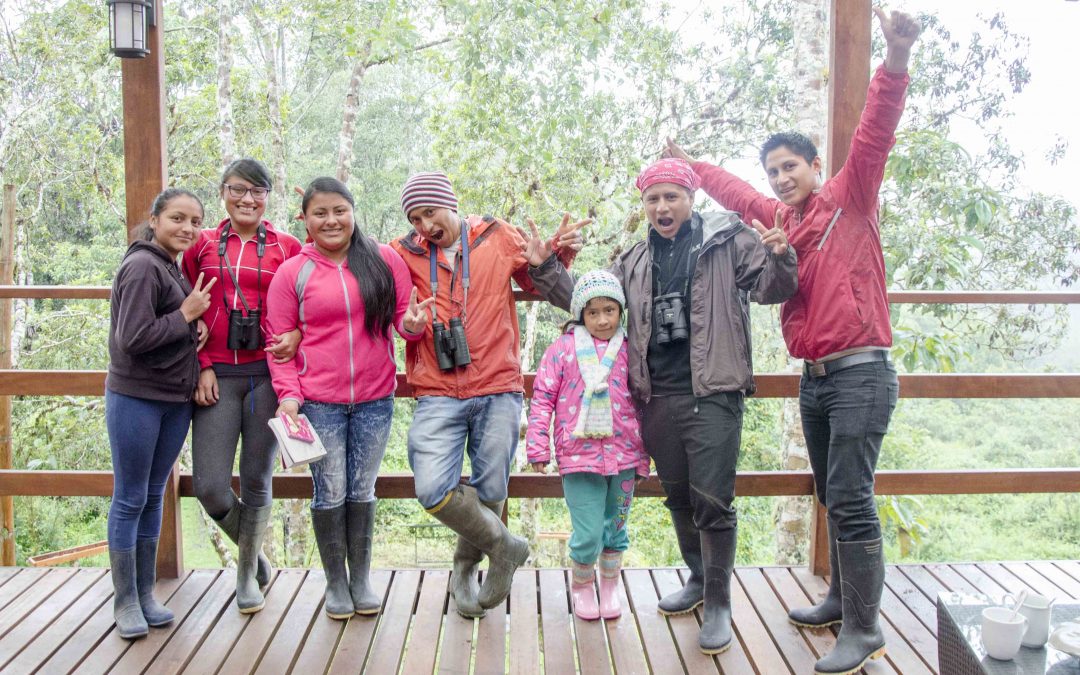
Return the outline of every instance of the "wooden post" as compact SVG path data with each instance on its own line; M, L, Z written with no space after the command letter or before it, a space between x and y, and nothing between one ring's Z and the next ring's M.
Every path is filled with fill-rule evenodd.
M831 0L830 19L829 122L826 163L827 177L833 177L844 164L853 135L864 107L870 72L871 23L872 17L870 0ZM816 502L811 525L811 546L809 556L809 567L814 574L824 576L829 574L829 544L824 506Z
M4 185L0 218L0 284L12 285L15 265L13 260L16 206L15 185ZM14 566L16 562L13 497L4 495L0 500L0 566ZM0 469L13 469L11 396L0 396ZM12 313L13 299L0 299L0 369L10 369L13 364L11 349Z
M168 185L165 118L163 31L163 0L155 0L156 26L147 27L147 44L150 54L142 59L121 59L124 130L126 225L129 243L136 237L138 228L147 220L152 200ZM182 537L178 491L178 474L175 466L166 486L163 508L163 518L158 557L158 576L162 578L178 578L183 572Z

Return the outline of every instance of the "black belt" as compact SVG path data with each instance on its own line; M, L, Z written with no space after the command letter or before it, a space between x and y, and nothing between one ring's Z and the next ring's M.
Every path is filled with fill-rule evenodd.
M818 378L827 376L844 369L858 365L877 362L889 363L889 352L884 349L857 353L824 362L814 363L804 362L804 376L810 378Z

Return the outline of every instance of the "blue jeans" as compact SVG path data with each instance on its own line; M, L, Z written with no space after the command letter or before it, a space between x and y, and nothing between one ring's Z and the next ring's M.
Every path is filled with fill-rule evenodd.
M851 542L873 540L882 536L874 498L874 475L883 440L898 397L897 373L891 363L882 361L853 366L819 378L803 377L800 383L800 408L803 428L818 497L825 506L837 530L839 540Z
M157 539L160 532L163 496L169 474L180 452L190 424L192 413L192 403L165 402L123 395L107 389L105 393L106 424L110 442L114 480L113 495L108 517L107 535L110 548L122 551L134 549L137 540Z
M327 451L327 455L317 462L310 464L314 486L314 493L311 510L333 509L342 505L346 502L368 502L375 499L375 482L386 447L392 420L394 401L392 396L378 400L354 404L339 404L308 401L300 409L306 415Z
M569 541L570 557L579 564L590 565L595 563L602 550L624 551L630 546L626 524L635 486L636 469L631 468L609 476L584 472L567 474L562 477L564 495L571 517L573 530Z
M463 399L435 396L420 396L408 437L408 457L413 471L417 499L426 510L439 506L460 482L464 458L463 451L468 454L472 469L469 484L476 489L480 500L489 503L506 499L509 474L519 437L522 397L521 393L503 393Z

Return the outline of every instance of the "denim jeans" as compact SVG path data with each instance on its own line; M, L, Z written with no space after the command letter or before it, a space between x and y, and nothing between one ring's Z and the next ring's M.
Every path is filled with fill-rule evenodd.
M733 506L736 468L740 450L742 424L745 405L741 392L721 392L701 398L689 395L655 396L643 407L642 436L646 450L655 462L657 473L666 494L665 506L672 511L690 511L697 529L715 531L734 529L737 523L737 513Z
M874 475L883 440L898 397L898 379L892 363L881 361L852 366L819 378L803 377L800 384L800 412L818 499L826 506L841 541L864 541L880 538L881 530L874 500Z
M113 495L108 517L107 534L110 548L122 551L134 549L137 540L157 539L160 531L163 497L168 476L180 452L191 421L192 404L160 401L128 396L105 389L106 424L110 442L114 480Z
M306 415L327 451L327 455L322 459L309 465L313 476L314 493L311 510L333 509L347 502L367 502L375 499L375 482L386 447L392 420L394 401L392 396L378 400L354 404L343 404L308 401L300 409Z
M605 475L583 472L567 474L562 477L564 495L570 514L573 528L569 542L570 556L578 564L589 565L596 562L602 550L625 551L630 545L626 526L635 486L636 471L631 467L613 475Z
M408 435L408 457L413 471L417 499L426 510L439 505L460 482L464 459L463 452L468 454L472 469L469 484L475 488L481 501L490 503L506 499L510 468L518 444L522 403L522 393L502 393L462 399L436 396L420 396Z

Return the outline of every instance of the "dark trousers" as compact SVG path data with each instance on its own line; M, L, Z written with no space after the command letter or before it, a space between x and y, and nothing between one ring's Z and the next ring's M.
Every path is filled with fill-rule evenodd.
M883 440L898 397L898 379L892 363L881 361L853 366L819 378L810 378L804 374L800 384L800 411L818 498L825 505L838 533L839 541L864 541L880 538L881 530L874 500L874 475Z
M180 452L190 424L192 403L165 402L129 396L106 390L105 397L107 429L111 447L114 484L107 528L109 548L122 551L134 549L137 540L157 539L160 531L163 497L168 476Z
M670 511L691 511L695 525L701 530L728 530L736 527L737 515L733 506L736 466L739 457L744 406L743 395L739 392L724 392L700 398L690 395L653 397L643 408L642 433L645 449L655 462L657 473L666 494L665 504Z

